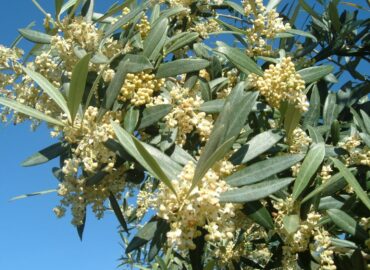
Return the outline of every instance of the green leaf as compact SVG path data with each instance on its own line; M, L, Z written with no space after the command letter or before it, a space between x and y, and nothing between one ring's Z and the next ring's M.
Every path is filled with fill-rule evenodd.
M0 104L1 104L12 109L17 112L22 113L31 117L35 118L39 120L48 122L48 123L60 126L64 126L65 124L59 120L53 118L35 109L28 106L22 104L14 100L8 98L0 97Z
M222 110L225 104L225 100L221 99L214 99L216 100L212 100L202 103L200 106L199 111L205 112L208 113L220 113Z
M207 156L207 158L200 159L196 167L193 179L191 189L190 187L189 193L193 188L197 186L199 182L211 167L218 161L224 157L226 153L230 150L234 142L235 138L236 137L231 137L216 149L211 155Z
M125 15L117 21L112 25L106 29L104 37L105 38L109 37L112 34L123 26L129 23L140 13L149 5L150 1L147 0L147 1L142 2L142 3L132 10L126 15Z
M370 208L370 200L367 194L362 188L356 179L346 166L340 161L338 159L332 158L331 159L334 164L339 170L347 182L353 189L359 198L364 204L369 210Z
M362 110L360 110L360 112L362 116L364 125L366 130L363 130L364 133L366 131L369 135L370 133L370 118L366 112Z
M162 169L154 158L136 138L132 136L126 131L120 127L118 123L112 122L111 123L119 141L126 151L134 158L151 174L156 178L162 181L166 185L175 193L176 193L168 176L164 173Z
M255 158L268 150L283 138L283 134L278 130L269 130L259 134L254 137L233 154L230 160L234 165L241 164L245 163Z
M58 191L55 189L49 189L51 190L47 190L36 192L30 193L22 195L21 195L14 197L11 198L10 201L16 201L14 200L24 199L30 197L41 195L43 195L53 193Z
M312 139L314 143L324 143L324 139L320 133L316 128L309 126L308 125L309 134Z
M29 157L24 161L22 162L22 166L26 167L33 166L45 163L59 156L67 150L67 148L60 142L59 142L43 149Z
M144 227L140 228L137 233L132 240L131 240L126 249L125 252L127 254L139 248L151 240L152 240L156 232L160 226L165 221L161 220L156 220L152 219L152 220L145 224Z
M318 123L320 116L320 107L321 109L320 97L318 89L316 83L313 87L312 93L311 93L309 109L304 116L303 124L303 128L309 125L312 126L316 126Z
M295 201L302 193L308 185L311 179L319 168L324 159L325 155L325 146L322 142L317 144L314 144L308 152L301 166L293 187L293 191L292 196Z
M72 124L76 116L84 94L85 90L88 71L89 62L91 58L91 54L87 54L81 59L78 62L73 69L72 74L69 91L68 102L67 102L71 117Z
M358 247L354 242L342 239L334 238L330 238L330 243L336 247L342 248L357 249Z
M84 214L82 222L82 224L78 225L77 226L77 232L81 242L83 238L83 233L85 228L86 220L86 206L84 209Z
M159 57L166 41L168 28L169 28L168 21L166 18L158 22L150 31L143 44L143 55L144 55L150 60L156 61Z
M245 204L244 205L243 212L245 212L249 218L250 218L266 229L271 230L274 228L274 224L270 214L268 210L258 201L253 201Z
M85 185L89 187L90 186L96 185L100 183L108 174L108 173L103 171L99 171L93 175L89 177L85 180Z
M124 127L129 133L133 133L138 123L139 117L139 110L138 110L133 107L131 107L127 112L124 119Z
M304 158L304 154L298 154L294 155L290 155L274 157L263 161L258 162L246 167L227 177L225 180L230 186L241 186L255 183L265 179L273 175L281 172L289 168L300 161Z
M175 179L179 175L182 170L182 166L181 166L164 153L158 149L150 145L143 142L142 143L142 144L145 148L156 160L160 166L167 176L171 179Z
M317 42L317 41L316 37L308 32L302 31L303 30L293 29L289 29L284 33L292 34L293 36L296 35L307 37L311 39L315 42Z
M198 33L194 32L189 32L191 33L186 32L182 32L174 36L166 42L164 51L166 56L167 55L170 53L174 52L179 49L184 48L185 46L194 42L198 39L199 35Z
M341 229L346 232L354 236L363 240L367 240L368 236L366 232L352 217L343 211L339 209L330 209L326 212L334 223L336 225Z
M120 207L113 193L111 191L109 197L110 204L120 224L127 234L129 232L128 229L127 224L124 217Z
M64 0L56 0L54 1L55 5L54 3L55 7L55 17L59 18L58 17L64 2Z
M287 137L289 141L291 141L293 132L298 126L302 115L299 109L293 104L287 103L286 108L286 110L284 114L284 128L286 131L286 137Z
M243 52L240 49L231 47L224 45L219 47L218 48L217 46L216 51L221 53L225 55L228 59L233 64L239 69L246 74L254 73L260 76L263 76L263 72L257 64Z
M165 18L168 18L184 12L188 11L188 9L180 5L181 6L176 6L172 8L167 9L169 8L163 10L158 18L152 25L153 26L160 21Z
M325 65L321 66L318 66L306 68L298 71L298 73L306 83L311 83L317 81L322 78L329 74L333 71L333 66Z
M64 97L58 89L45 78L45 77L38 73L26 67L22 67L22 68L27 75L40 86L40 87L50 98L54 100L54 101L62 110L64 112L70 117L70 113L68 108L67 103Z
M169 157L177 163L185 166L189 161L193 162L195 165L196 161L187 151L186 151L181 147L175 144L174 148Z
M24 29L20 29L18 30L21 35L26 39L32 42L42 44L50 44L52 36L49 35L41 32L25 28Z
M330 129L332 143L334 146L337 145L340 139L340 125L339 121L335 119L332 124L331 127L331 131Z
M139 127L138 128L140 129L145 128L152 125L152 124L156 123L169 113L172 109L172 105L168 104L162 104L160 105L159 105L148 107L143 110L143 115L140 121Z
M305 11L313 17L319 20L321 19L321 16L316 13L304 0L299 0L299 3Z
M370 147L370 135L363 133L359 133L359 135L365 144L369 147Z
M267 197L267 196L276 192L290 184L295 178L284 178L282 179L277 179L265 181L258 183L250 185L245 186L241 188L235 189L222 193L220 197L220 201L223 202L241 203L253 201L261 199Z
M243 83L240 83L234 87L231 93L226 100L226 102L223 110L218 117L208 141L201 156L200 157L196 167L192 185L193 189L208 170L208 169L212 167L214 162L223 157L230 149L233 143L239 134L244 125L251 110L258 96L258 93L254 92L245 93L243 87Z
M191 72L200 70L205 68L209 65L209 61L202 59L178 59L180 60L175 60L170 62L164 63L159 66L156 76L158 78L163 78L170 77Z
M329 3L328 14L329 12L329 17L331 21L331 24L336 32L339 33L341 29L341 24L338 13L337 4L332 1Z
M358 127L364 132L366 132L366 128L364 123L362 119L355 109L352 107L350 107L350 111L353 116L353 121L356 125Z
M323 115L324 124L328 126L331 126L332 122L336 119L337 115L336 95L336 93L330 92L327 97L324 104Z
M343 176L339 173L338 173L334 175L329 179L319 186L314 190L306 196L304 198L302 201L302 203L306 202L307 201L317 195L318 195L330 187L335 185L339 182L344 181L343 178Z
M285 229L289 234L294 234L299 229L300 225L300 219L298 215L285 215L283 219L284 230Z
M226 1L222 4L226 4L227 5L239 13L244 16L245 14L245 12L242 6L237 4L237 3L230 1Z

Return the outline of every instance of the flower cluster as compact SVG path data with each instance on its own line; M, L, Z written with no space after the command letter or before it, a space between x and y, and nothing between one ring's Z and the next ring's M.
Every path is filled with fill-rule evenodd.
M176 194L174 194L165 184L160 184L159 190L154 207L158 210L158 216L168 221L170 225L170 230L167 234L168 243L172 246L176 246L179 250L195 249L195 245L193 239L201 235L200 227L207 231L205 237L206 241L219 241L222 239L234 239L235 225L233 221L238 205L227 203L224 204L219 201L220 194L228 189L227 184L220 178L218 173L212 169L208 171L197 186L191 190L192 182L196 165L190 162L183 169L178 178L172 181Z
M262 77L252 73L248 77L252 85L257 88L271 106L278 109L283 101L293 104L300 110L303 112L308 110L308 105L307 98L303 91L305 87L305 83L295 69L294 63L290 57L282 58L280 63L275 65L271 64Z
M329 233L322 228L318 227L317 224L321 217L319 213L312 211L308 213L306 220L299 220L299 224L294 232L288 230L285 226L285 218L294 212L294 205L290 196L284 200L274 202L274 206L278 211L275 217L275 222L279 235L284 240L283 253L284 257L283 264L284 269L296 269L298 255L297 253L310 249L318 254L320 258L320 265L321 269L336 269L334 263L333 256L333 252L330 248L331 243ZM314 242L312 242L312 237L314 238ZM297 215L296 219L300 219Z
M66 125L62 130L64 139L69 143L76 146L72 149L71 157L65 160L62 170L63 176L63 181L59 186L58 194L63 197L61 200L61 205L56 212L60 215L65 212L61 207L66 207L71 206L73 218L72 224L78 225L82 223L86 206L91 204L94 211L99 219L102 216L105 209L104 202L111 194L118 194L123 190L125 182L123 178L123 173L127 170L126 165L122 165L116 169L115 164L117 160L116 154L105 147L104 142L116 137L110 122L112 120L120 122L120 113L106 113L99 122L97 119L98 115L98 108L89 106L86 111L83 118L77 117L72 125L65 119ZM98 185L86 185L86 180L99 171L107 173ZM79 170L82 169L82 174Z
M263 3L263 0L256 0L253 6L250 4L250 0L243 0L245 15L250 18L252 24L251 28L246 29L246 36L250 45L246 52L251 56L259 55L263 55L267 56L272 54L272 46L267 44L267 40L275 38L278 33L282 33L291 28L289 23L284 23L283 20L275 9L271 9L267 11Z
M160 88L164 83L164 79L155 79L155 75L143 71L135 74L129 73L127 74L123 85L120 92L118 99L123 102L129 101L132 105L136 106L140 106L151 103L153 101L153 97L154 93L160 90Z
M201 141L205 141L209 138L213 125L213 121L212 116L203 112L199 112L200 105L204 102L198 94L197 96L197 91L187 89L176 85L171 89L169 99L161 96L159 96L154 100L153 104L173 104L174 106L171 112L164 117L165 120L168 127L173 128L178 128L177 139L177 144L182 145L186 142L187 135L193 131L195 131L199 134Z
M218 32L222 30L219 25L214 19L211 19L204 22L197 23L192 29L193 30L198 33L199 33L200 36L204 38L208 38L210 33Z
M349 154L345 160L347 165L361 165L370 166L370 148L366 146L359 148L361 144L361 140L357 134L354 135L350 136L344 138L343 141L339 142L338 145L348 151Z
M304 152L312 141L312 139L299 127L293 130L293 131L291 140L289 146L289 152L292 153L299 153Z

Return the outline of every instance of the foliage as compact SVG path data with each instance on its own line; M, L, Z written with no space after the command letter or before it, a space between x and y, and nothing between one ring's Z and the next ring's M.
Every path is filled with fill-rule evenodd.
M70 209L73 223L81 239L86 221L86 209L90 206L98 219L107 211L112 211L118 218L124 250L120 265L146 269L350 269L365 269L370 257L370 198L370 109L368 76L358 70L359 65L369 61L370 47L370 20L361 18L363 13L368 14L368 8L340 1L303 1L270 1L264 4L261 0L230 1L212 0L126 1L114 4L105 14L95 13L94 0L55 0L55 15L46 14L43 32L32 29L32 25L19 30L20 36L10 48L0 46L0 101L3 121L12 121L16 124L29 120L35 129L44 120L58 141L25 160L23 166L34 166L56 158L60 158L60 168L52 168L58 182L57 191L61 199L54 212L60 218ZM27 55L16 47L22 38L35 44ZM16 199L53 192L53 190L17 196Z

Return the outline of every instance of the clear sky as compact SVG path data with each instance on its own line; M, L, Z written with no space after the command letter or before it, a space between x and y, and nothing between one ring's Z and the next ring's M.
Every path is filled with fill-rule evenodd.
M83 243L79 240L75 228L71 225L69 216L62 219L57 219L52 212L52 208L57 205L59 199L56 194L50 194L17 201L9 202L10 198L21 194L56 188L57 182L51 173L52 166L57 166L57 162L51 162L38 167L24 168L19 165L26 157L43 148L53 143L46 128L42 125L37 132L31 132L28 124L17 126L5 126L0 123L0 212L1 216L0 227L0 269L9 270L19 270L23 269L36 270L105 270L116 269L122 250L120 246L120 238L117 232L118 223L113 214L107 213L104 219L98 221L93 215L88 216ZM37 28L41 27L43 17L30 0L0 0L0 43L9 46L17 35L17 29L25 27L32 21L36 21ZM95 0L98 4L97 12L103 12L114 1L108 0ZM54 0L40 0L41 5L51 14L54 10ZM29 42L22 42L21 47L25 49L29 48ZM366 7L365 1L352 1L361 4Z
M31 132L28 123L17 126L0 124L0 220L0 270L19 270L23 269L38 270L103 270L116 269L122 250L120 246L120 238L117 232L118 223L113 213L107 213L104 219L98 221L93 215L88 216L83 242L79 240L75 228L71 225L69 216L62 219L57 219L51 209L58 204L59 199L56 194L51 194L10 202L10 198L18 195L43 190L52 189L57 186L57 182L51 173L51 167L57 166L57 162L52 162L36 167L22 168L20 164L24 158L53 143L46 128L42 127L36 132ZM17 29L24 27L35 20L38 27L42 25L42 15L30 0L0 0L0 43L8 47L17 36ZM41 5L49 12L53 14L54 6L52 0L40 0ZM97 0L99 11L103 12L111 1L103 0ZM21 42L21 48L27 48L28 42Z

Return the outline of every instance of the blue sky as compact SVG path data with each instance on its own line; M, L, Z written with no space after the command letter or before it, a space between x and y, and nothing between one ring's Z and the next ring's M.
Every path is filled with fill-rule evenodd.
M91 270L116 269L122 249L120 245L120 238L117 232L118 223L113 214L107 213L104 219L99 221L90 215L87 221L83 242L80 241L75 229L70 223L70 216L59 220L54 216L52 209L59 201L58 195L52 194L10 202L10 198L21 194L55 188L57 184L51 173L51 168L58 164L52 162L36 167L24 168L19 165L24 158L53 143L47 129L43 126L36 132L31 132L28 123L17 126L0 124L0 211L1 215L0 230L0 269L9 270L31 269L44 270L59 270L64 269L75 270L87 269ZM36 8L30 0L5 1L1 0L0 19L0 43L9 46L16 37L18 28L24 27L34 20L39 28L42 23L42 15ZM52 0L39 1L48 12L53 13L54 9ZM21 47L26 49L30 43L22 41ZM104 8L114 1L96 1L104 3ZM99 9L102 13L105 9Z
M0 269L11 270L29 269L46 270L56 270L63 269L76 270L87 269L91 270L116 269L122 249L119 244L121 239L117 233L118 223L113 214L107 213L103 220L98 221L92 215L88 216L83 242L80 242L75 229L70 223L70 216L58 220L52 212L52 208L57 205L59 198L54 194L29 198L9 203L10 198L21 194L56 188L57 183L51 173L51 169L57 162L51 162L38 167L24 168L19 165L24 158L53 143L46 128L42 126L35 132L30 132L29 123L14 127L13 125L5 126L0 124L0 211L1 215L0 230ZM0 12L0 43L9 46L17 35L16 29L24 27L32 21L36 21L37 29L42 23L42 15L33 4L31 0L17 0L9 1L1 0L2 8ZM54 8L52 0L40 0L41 5L49 12L53 14ZM98 12L102 12L114 1L98 0ZM29 43L23 41L20 46L25 49L29 48ZM365 1L353 1L365 5Z

